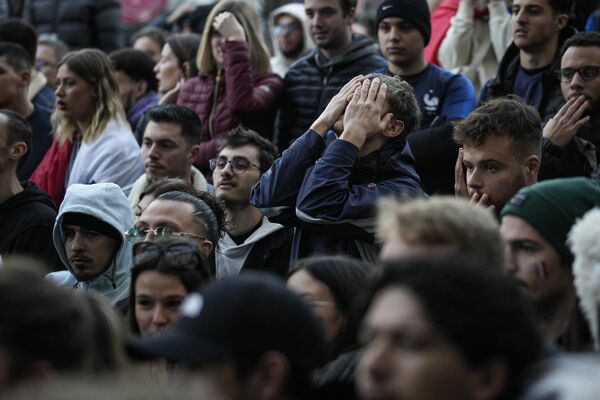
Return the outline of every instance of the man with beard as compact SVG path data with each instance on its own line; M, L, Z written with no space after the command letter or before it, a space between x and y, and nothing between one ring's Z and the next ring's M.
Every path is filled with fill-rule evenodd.
M309 33L304 6L300 3L291 3L282 6L272 11L270 15L270 24L274 55L271 59L272 70L283 78L290 66L314 47Z
M271 166L277 156L276 148L267 140L254 131L239 127L227 134L217 158L210 161L216 197L224 202L230 223L230 227L219 240L216 252L216 277L220 278L237 275L240 271L250 269L270 271L284 276L288 270L293 230L271 222L256 208L250 204L250 196L252 187Z
M466 118L454 125L454 139L461 147L455 169L455 194L460 197L470 198L471 201L487 207L493 207L495 212L500 212L502 208L522 187L536 183L540 161L541 123L539 115L536 110L519 99L511 98L493 99L476 109Z
M600 142L600 108L599 104L600 90L600 32L583 32L575 35L566 41L562 49L561 68L558 73L561 83L561 90L566 103L544 128L543 156L540 172L540 180L559 177L578 176L584 176L593 177L597 175L598 163L598 154Z
M511 20L513 43L509 46L501 60L495 77L489 80L482 89L479 99L482 103L490 99L515 94L537 109L544 123L554 116L564 102L560 92L560 82L555 72L560 66L560 48L567 39L575 34L576 30L567 24L573 0L514 0Z
M551 341L556 341L567 350L581 349L578 337L574 338L572 333L578 329L576 298L572 270L573 255L565 243L569 232L574 223L588 211L600 204L600 185L591 179L579 177L549 180L521 189L502 210L500 233L505 242L507 271L522 283L533 303L541 329L547 339Z

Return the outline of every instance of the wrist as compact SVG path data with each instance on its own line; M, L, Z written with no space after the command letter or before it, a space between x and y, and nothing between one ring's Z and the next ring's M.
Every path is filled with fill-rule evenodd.
M349 127L350 128L344 129L344 130L339 138L340 140L344 140L349 142L353 144L359 149L361 149L366 139L365 135Z
M324 138L326 133L331 127L332 124L330 124L318 118L311 126L310 129L311 130L315 132L320 136Z

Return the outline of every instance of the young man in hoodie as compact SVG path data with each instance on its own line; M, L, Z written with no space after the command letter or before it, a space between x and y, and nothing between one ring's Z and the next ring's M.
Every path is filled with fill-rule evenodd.
M282 6L272 11L269 20L274 55L271 59L271 66L272 70L283 78L291 65L314 47L312 40L310 37L304 6L300 3L291 3Z
M355 16L356 0L305 0L304 4L309 26L310 33L316 48L293 65L286 74L283 101L276 123L274 140L278 148L282 151L288 148L295 139L302 135L325 109L329 102L349 80L360 74L367 74L386 66L385 59L380 55L377 45L368 37L352 32L351 27Z
M51 198L45 193L41 191L32 182L20 182L17 175L17 171L25 162L31 147L32 137L32 132L26 120L18 113L4 109L0 111L0 219L2 226L0 233L0 255L18 254L39 258L50 270L54 269L57 258L52 241L52 229L56 215L56 208Z
M113 183L100 183L90 185L74 184L68 188L57 217L53 233L54 245L67 271L61 271L49 274L47 278L61 285L72 287L78 290L94 290L106 296L113 305L127 299L129 288L129 270L132 264L132 241L126 239L124 232L132 226L132 217L128 201L121 189Z
M224 203L230 223L230 227L219 240L216 252L216 278L237 275L240 271L250 269L269 271L283 276L287 273L293 233L291 229L271 222L250 204L251 189L259 180L263 173L267 172L277 156L276 148L267 140L254 131L240 127L230 132L224 139L217 158L210 161L216 197Z
M341 253L368 261L375 261L379 251L374 244L375 206L377 199L389 195L421 197L422 191L412 155L405 137L418 125L420 112L410 85L398 77L390 77L383 74L373 74L366 77L358 76L347 83L310 127L274 164L260 179L253 189L250 203L261 210L273 222L296 227L292 247L292 261L314 254L330 254ZM327 145L325 136L333 129L341 134Z
M555 72L560 66L560 49L563 43L577 31L567 24L570 12L572 8L573 0L514 0L513 4L511 21L513 42L508 48L499 64L496 76L488 81L481 90L480 101L483 103L492 98L502 97L511 94L518 95L539 111L543 124L556 114L564 103L561 91L560 81Z

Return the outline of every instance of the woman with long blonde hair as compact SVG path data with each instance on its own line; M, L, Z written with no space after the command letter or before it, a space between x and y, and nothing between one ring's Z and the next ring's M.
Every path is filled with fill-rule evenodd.
M127 122L119 96L119 92L110 60L103 52L93 49L86 49L69 53L60 61L57 75L56 106L52 119L55 138L53 144L30 179L51 195L58 204L62 201L66 188L74 183L90 184L104 182L112 182L118 184L126 193L140 175L144 172L140 149Z
M220 140L230 130L241 124L258 132L264 137L271 138L277 104L283 85L282 79L270 71L270 57L262 36L259 19L255 9L249 1L241 0L222 0L215 5L207 18L196 62L199 71L199 75L183 84L177 98L177 103L195 109L203 123L203 133L199 155L195 164L203 172L209 172L209 159L216 157Z

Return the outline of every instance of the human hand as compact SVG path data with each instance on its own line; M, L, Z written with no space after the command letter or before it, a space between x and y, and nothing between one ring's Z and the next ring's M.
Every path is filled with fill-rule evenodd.
M167 18L166 22L171 25L173 24L183 16L186 14L195 10L197 6L195 3L190 1L191 2L186 2L179 5Z
M337 122L341 120L345 110L352 97L352 96L356 89L360 88L364 79L363 75L358 75L350 80L329 102L325 109L312 125L310 129L324 137L325 133L334 126Z
M371 81L365 79L362 83L361 87L355 90L351 100L346 108L343 118L344 130L340 139L349 141L354 144L360 149L368 137L383 131L383 127L393 114L389 113L382 119L382 111L384 110L387 87L386 83L380 84L380 79L376 78Z
M457 160L455 166L455 186L454 184L455 196L458 197L469 198L466 179L466 172L463 165L463 150L464 149L460 148L458 154Z
M471 197L469 201L469 203L477 205L486 208L490 211L494 213L495 213L495 207L491 202L490 198L486 193L482 194L475 192Z
M590 121L590 115L583 117L584 112L588 109L589 104L585 96L571 97L561 108L555 116L549 120L543 130L543 137L548 139L554 144L560 146L566 145L577 133L581 127Z
M246 41L246 38L244 30L242 26L237 19L232 13L228 12L222 12L216 16L213 22L213 28L218 32L228 41Z

